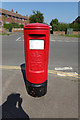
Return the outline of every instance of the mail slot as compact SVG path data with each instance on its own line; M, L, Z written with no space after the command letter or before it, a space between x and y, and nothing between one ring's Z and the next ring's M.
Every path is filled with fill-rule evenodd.
M49 49L49 45L50 31L50 27L48 25L39 23L30 23L32 24L28 24L24 26L24 40L25 56L25 60L26 76L26 86L28 94L34 97L40 97L46 94L47 92L48 71L48 63Z

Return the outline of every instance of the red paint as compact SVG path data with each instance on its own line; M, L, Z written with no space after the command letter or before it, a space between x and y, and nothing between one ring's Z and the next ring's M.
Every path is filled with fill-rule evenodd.
M40 84L46 81L47 80L48 70L48 61L49 47L49 43L50 31L50 27L47 25L39 23L31 23L33 24L28 24L25 26L24 27L24 38L25 46L24 44L25 48L25 57L26 73L26 79L30 82L36 84ZM30 49L29 46L29 41L30 39L34 39L35 41L35 39L44 40L44 49L42 50Z

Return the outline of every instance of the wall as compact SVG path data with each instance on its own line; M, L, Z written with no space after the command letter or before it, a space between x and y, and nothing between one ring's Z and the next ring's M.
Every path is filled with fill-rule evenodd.
M23 31L23 28L14 28L13 27L12 32L19 32Z
M23 21L22 19L18 20L20 19L13 17L11 19L11 16L5 17L3 14L2 17L3 24L7 22L7 23L11 23L14 22L20 24L18 23L23 24L25 25L29 23L29 20L28 19Z
M74 32L71 34L76 35L78 35L80 33L76 31L72 31Z
M53 31L53 34L56 35L65 35L65 31ZM80 34L80 31L73 31L72 33L73 35L77 35Z
M5 29L2 27L0 27L0 33L3 33Z
M56 35L64 35L65 33L65 31L53 31L53 34Z

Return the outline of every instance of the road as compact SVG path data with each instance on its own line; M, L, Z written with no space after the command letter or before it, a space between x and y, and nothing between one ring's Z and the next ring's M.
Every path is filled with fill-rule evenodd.
M2 103L4 103L7 99L8 96L14 93L16 94L15 97L16 99L17 93L19 93L22 99L22 108L29 117L30 118L77 118L78 116L78 41L77 43L78 39L76 38L71 38L58 36L50 35L50 39L49 58L49 62L48 81L48 89L47 93L44 97L38 98L34 98L28 95L26 91L23 76L20 66L25 63L24 56L24 35L21 33L16 33L8 36L6 35L2 37L2 65L0 65L0 69L2 69ZM14 110L13 110L14 113L16 117L16 114Z

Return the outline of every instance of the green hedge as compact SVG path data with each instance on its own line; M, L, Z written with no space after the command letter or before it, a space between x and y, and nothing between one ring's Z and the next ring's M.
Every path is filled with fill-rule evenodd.
M80 24L78 23L72 24L74 23L68 23L70 24L64 23L60 23L57 18L53 19L52 19L50 23L51 27L52 25L53 31L66 31L67 28L73 28L74 31L80 31Z
M70 24L58 23L59 24L54 24L52 25L53 31L66 31L67 28L73 28L73 31L80 31L80 24L76 23L74 24Z
M72 27L74 31L80 31L80 24L78 23L74 23L76 24L69 24L69 26L71 29Z
M11 28L11 29L14 28L23 28L24 25L23 24L21 25L17 24L19 23L15 23L7 24L9 23L4 23L4 28L8 29Z

